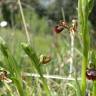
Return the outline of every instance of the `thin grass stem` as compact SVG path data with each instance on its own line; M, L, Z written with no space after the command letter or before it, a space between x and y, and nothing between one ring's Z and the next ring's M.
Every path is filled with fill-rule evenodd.
M25 30L28 43L30 44L30 38L27 27L24 15L23 10L21 3L21 2L22 1L18 0L18 4L19 4L20 11L22 18L23 23Z

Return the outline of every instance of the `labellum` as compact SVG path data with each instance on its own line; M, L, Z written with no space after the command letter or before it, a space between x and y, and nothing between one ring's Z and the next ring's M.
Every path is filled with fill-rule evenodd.
M92 81L96 80L96 69L95 68L91 68L86 70L86 75L87 79L92 80L94 80Z
M8 76L7 71L3 71L1 72L0 73L0 81L5 81L7 83L11 83L12 81L12 80L8 78Z
M59 32L63 31L64 27L60 25L58 25L54 27L53 31L57 33L61 33Z
M43 64L48 64L51 60L51 56L47 55L48 56L42 55L40 55L40 63Z
M61 20L59 24L55 26L53 31L57 33L59 33L65 29L63 28L69 29L69 28L68 24L64 21L62 19L62 22Z

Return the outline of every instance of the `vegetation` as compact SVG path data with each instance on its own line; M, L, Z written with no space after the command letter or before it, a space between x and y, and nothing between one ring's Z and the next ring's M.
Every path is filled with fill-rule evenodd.
M92 38L89 32L92 30L91 24L89 22L89 17L91 16L94 4L94 0L78 0L78 6L76 1L74 1L74 4L68 0L68 2L63 2L63 0L58 1L58 0L53 1L44 7L40 0L19 0L12 2L11 0L5 1L1 0L1 10L2 16L0 16L0 20L4 20L7 21L8 25L4 27L2 27L0 22L0 96L90 96L96 96L96 53L94 43L91 39ZM71 4L75 5L72 7L74 11L73 14L70 8ZM62 7L65 3L66 7ZM12 12L8 14L6 11ZM76 12L76 6L78 7ZM69 7L67 8L67 4ZM3 6L7 6L6 8ZM70 10L68 14L68 10ZM11 5L11 10L10 8Z

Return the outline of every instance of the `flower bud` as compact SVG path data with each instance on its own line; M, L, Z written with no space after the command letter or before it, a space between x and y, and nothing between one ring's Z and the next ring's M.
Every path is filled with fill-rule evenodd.
M46 55L40 55L40 63L42 64L46 64L50 62L51 60L51 56L50 55L44 56Z

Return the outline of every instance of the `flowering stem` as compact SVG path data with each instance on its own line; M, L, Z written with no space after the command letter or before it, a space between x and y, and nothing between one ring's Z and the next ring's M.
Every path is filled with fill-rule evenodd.
M74 31L72 32L70 32L71 42L71 48L70 52L71 50L70 54L71 52L70 56L71 54L70 61L70 73L69 77L71 77L72 69L73 63L74 59L73 61L74 53Z

